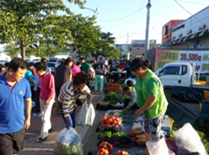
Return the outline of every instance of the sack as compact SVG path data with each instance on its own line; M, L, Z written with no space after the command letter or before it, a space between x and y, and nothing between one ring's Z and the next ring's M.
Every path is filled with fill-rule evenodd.
M94 121L95 116L95 112L94 108L92 104L89 104L89 105L85 103L81 108L77 116L76 120L76 124L78 125L85 126L89 125L92 126Z
M90 66L89 68L90 80L94 80L96 75L94 68Z
M188 150L190 152L198 152L202 155L205 155L206 153L205 149L198 134L197 133L193 128L190 123L186 123L183 127L176 131L174 131L174 132L176 143L179 149L183 149L181 148Z
M166 143L164 138L162 138L162 139L156 142L153 142L147 141L146 144L147 147L150 155L169 155L169 150Z
M67 128L65 128L63 129L58 136L54 147L54 155L83 155L83 151L81 138L79 134L72 128L70 127L69 131Z
M106 73L106 69L104 65L98 65L96 69L96 74L101 75L105 75Z

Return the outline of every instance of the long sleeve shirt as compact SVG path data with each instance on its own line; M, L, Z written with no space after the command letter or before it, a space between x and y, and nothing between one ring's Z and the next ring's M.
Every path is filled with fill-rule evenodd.
M39 76L39 79L41 87L40 95L40 99L45 100L47 100L49 98L51 99L55 97L55 92L54 79L53 75L49 73L47 73L43 76Z
M131 91L130 93L130 97L131 97L127 107L125 108L130 108L131 107L136 103L137 97L136 91Z
M58 109L60 114L64 114L64 116L66 120L70 120L69 115L69 113L73 111L76 107L76 98L77 100L83 91L87 96L88 99L91 99L90 90L88 87L89 86L85 86L83 90L77 89L79 90L75 91L74 92L73 81L72 79L71 81L67 82L61 87L59 96L58 97Z
M35 76L35 87L37 87L41 88L40 82L39 79L39 75L37 73ZM51 73L51 68L47 67L46 71L49 73Z

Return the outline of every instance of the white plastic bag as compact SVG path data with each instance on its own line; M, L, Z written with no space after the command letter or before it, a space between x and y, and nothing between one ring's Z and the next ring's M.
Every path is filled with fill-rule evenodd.
M137 129L141 130L142 128L142 123L140 122L134 122L132 128L132 130L137 130Z
M167 146L164 138L162 138L162 139L156 142L153 142L147 141L146 144L147 147L150 155L169 155L169 150Z
M70 127L69 131L67 128L65 128L63 129L58 136L54 147L54 155L83 155L83 151L81 138L79 134L72 128Z
M78 125L85 126L89 125L92 126L94 121L95 116L95 112L94 108L92 104L87 104L85 103L81 108L77 116L76 120L76 124Z
M203 155L207 154L206 153L204 146L202 143L200 138L196 131L194 130L190 123L186 123L183 127L176 131L174 131L174 132L176 143L179 149L180 148L184 148L191 152L198 152Z

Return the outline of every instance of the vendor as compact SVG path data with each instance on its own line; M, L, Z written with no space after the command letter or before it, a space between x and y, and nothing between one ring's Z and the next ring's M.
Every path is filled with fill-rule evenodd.
M165 114L167 107L168 103L164 94L163 86L157 76L149 69L147 69L151 66L151 62L148 60L144 60L140 58L138 58L133 60L130 66L133 73L136 77L136 83L135 87L137 95L137 106L141 108L134 113L139 116L143 115L145 133L148 141L156 141L160 140L161 136L160 133L162 120ZM140 150L142 151L137 152L137 154L144 155L144 154L149 155L148 149L147 148L144 150Z
M123 92L124 94L130 96L130 99L127 99L128 101L126 104L124 100L124 105L125 109L124 107L123 112L125 112L130 108L134 107L134 106L136 102L137 96L135 91L129 89L131 88L127 87L124 87Z

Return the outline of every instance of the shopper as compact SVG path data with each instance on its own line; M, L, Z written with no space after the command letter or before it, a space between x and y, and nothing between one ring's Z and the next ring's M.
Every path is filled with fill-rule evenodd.
M144 125L145 129L145 133L148 141L156 141L160 140L161 136L160 137L161 123L167 108L168 103L164 94L163 86L157 76L149 69L147 69L151 66L151 62L148 60L143 61L145 60L138 58L132 61L130 66L133 73L136 77L136 83L135 87L137 95L137 106L141 108L134 113L139 116L143 114ZM149 154L147 147L144 151L136 152L139 154Z
M80 58L81 68L82 72L83 70L88 76L89 72L89 65L85 60L84 58Z
M55 81L56 95L58 99L59 93L61 88L64 83L69 81L72 80L73 72L72 68L71 68L74 62L74 61L73 57L68 57L64 62L63 64L59 65L57 69L56 68Z
M39 79L39 75L37 73L35 76L35 84L34 91L36 92L35 95L36 93L35 98L35 105L32 110L33 112L33 117L41 117L40 108L40 101L39 97L40 95L41 87ZM45 58L41 58L41 62L45 63L47 66L48 60ZM46 70L48 73L51 73L51 68L47 67Z
M25 74L25 77L23 78L27 79L27 80L29 83L31 88L32 98L32 105L36 106L35 105L35 94L34 87L35 81L35 77L31 71L30 68L31 67L29 63L28 66L28 68Z
M24 147L24 134L26 128L27 130L30 126L31 114L31 95L30 86L28 82L24 77L27 70L27 65L26 61L25 61L20 58L13 58L8 68L7 72L0 76L0 155L11 155L16 154L21 151Z
M41 87L40 95L40 99L41 115L43 124L42 127L40 135L40 138L37 139L37 142L42 142L46 140L48 135L48 132L52 130L51 122L50 117L51 119L51 110L54 102L55 94L54 79L53 75L47 72L46 69L47 68L45 63L41 62L39 62L34 65L34 66L36 69L37 74L39 75L39 79Z
M7 70L7 67L4 65L0 65L0 76L4 74Z
M96 75L95 81L96 79L95 84L95 91L99 90L98 89L98 83L100 83L100 93L98 94L102 94L104 81L104 75L106 75L106 68L104 64L98 64L96 70L95 69Z
M61 88L60 93L58 99L58 108L59 112L62 116L67 128L71 127L75 128L75 115L71 115L72 112L76 110L78 97L79 98L82 93L87 94L87 99L91 99L90 90L86 84L88 80L88 75L83 72L83 71L76 74L73 80L66 82ZM90 103L90 100L89 101Z
M71 66L73 74L72 77L73 79L77 73L81 72L81 71L80 67L74 64Z

